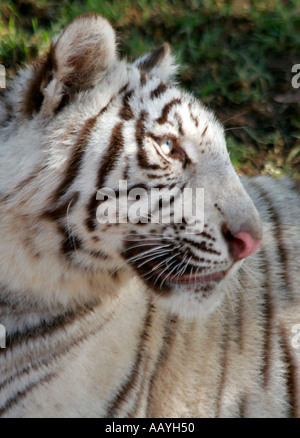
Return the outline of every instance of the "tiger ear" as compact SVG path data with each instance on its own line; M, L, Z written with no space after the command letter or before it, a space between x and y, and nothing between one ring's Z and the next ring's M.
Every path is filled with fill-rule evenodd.
M65 104L77 91L87 89L99 82L107 70L113 66L117 57L115 33L108 21L99 15L93 14L85 14L78 17L68 25L64 31L53 41L51 48L46 58L35 66L32 80L25 96L24 111L27 115L31 115L35 112L40 111L45 115L49 115Z
M134 65L144 72L158 76L163 80L168 80L177 73L177 66L175 62L175 58L172 56L170 47L168 43L164 43L163 45L157 48L151 52L143 56L135 61Z

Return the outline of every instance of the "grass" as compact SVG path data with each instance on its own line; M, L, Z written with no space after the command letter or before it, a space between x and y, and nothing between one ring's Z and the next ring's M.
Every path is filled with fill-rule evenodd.
M300 177L300 92L292 87L292 65L300 63L300 44L298 36L300 32L300 5L298 0L155 0L92 0L80 1L9 0L0 5L0 61L11 75L24 63L30 61L47 48L53 36L78 14L90 11L102 14L111 21L118 33L120 52L131 60L165 41L169 42L181 65L180 73L182 86L194 94L215 111L217 115L225 124L228 147L234 164L239 174L261 174L268 173L277 176L287 173Z

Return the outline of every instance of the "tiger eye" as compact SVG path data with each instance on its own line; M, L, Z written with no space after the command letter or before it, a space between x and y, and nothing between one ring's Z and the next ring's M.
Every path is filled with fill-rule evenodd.
M174 146L173 141L174 140L166 138L168 139L163 140L161 144L161 148L163 152L167 155L171 155L174 150Z

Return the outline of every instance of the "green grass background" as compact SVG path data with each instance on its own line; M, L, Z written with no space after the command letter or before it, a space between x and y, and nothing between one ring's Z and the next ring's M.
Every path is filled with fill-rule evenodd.
M12 76L19 67L30 61L47 49L53 36L77 15L88 11L100 13L110 20L118 34L120 52L130 60L166 41L170 44L181 66L180 79L182 86L193 93L209 106L225 124L227 141L232 160L239 174L262 174L267 173L277 176L287 173L300 176L300 90L293 88L291 82L293 76L291 69L294 64L300 64L300 0L234 0L230 1L218 0L88 0L82 1L2 0L0 7L0 63L6 67L8 76Z

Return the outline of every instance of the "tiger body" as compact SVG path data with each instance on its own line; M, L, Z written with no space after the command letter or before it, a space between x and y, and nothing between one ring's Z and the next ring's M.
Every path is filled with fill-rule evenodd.
M281 417L300 416L300 349L292 345L294 329L300 322L299 264L300 256L300 195L295 182L287 178L258 177L240 182L230 162L222 128L211 112L171 81L176 69L167 44L131 64L117 58L114 32L103 17L88 15L76 19L54 42L46 58L20 72L0 100L0 237L0 324L7 328L6 348L0 350L0 417ZM203 234L194 236L185 233L184 226L153 224L99 224L96 219L97 206L96 191L103 187L117 188L119 180L127 180L130 187L141 185L147 188L180 186L205 187L205 222ZM250 230L254 240L262 240L260 248L248 257L243 257L234 237L244 229ZM175 149L169 154L159 147L167 137Z

